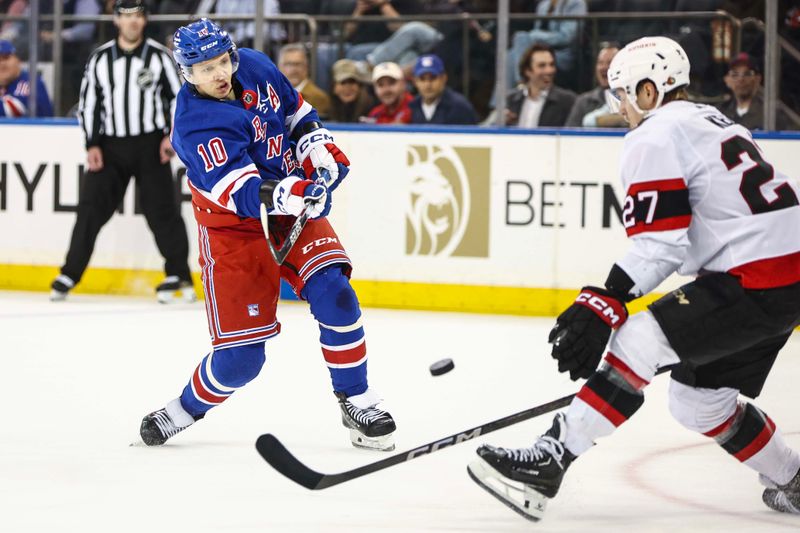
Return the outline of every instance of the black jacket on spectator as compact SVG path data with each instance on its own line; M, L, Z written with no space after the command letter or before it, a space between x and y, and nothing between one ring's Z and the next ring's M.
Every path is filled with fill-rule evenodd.
M576 98L575 92L553 85L549 91L540 115L537 127L560 127L565 125ZM508 93L507 100L507 107L510 112L519 117L524 102L528 94L527 88L522 86ZM507 125L517 125L515 123Z
M472 125L477 124L477 116L475 110L466 98L448 87L443 92L431 120L427 120L422 110L422 100L420 96L415 97L409 104L412 113L411 124L429 124Z
M763 91L759 90L754 96L750 104L748 111L743 115L739 116L737 112L737 102L733 96L725 103L718 106L719 109L725 116L751 130L759 130L764 129L764 110ZM789 130L796 130L799 126L793 122L791 118L784 112L777 108L775 126L778 131Z

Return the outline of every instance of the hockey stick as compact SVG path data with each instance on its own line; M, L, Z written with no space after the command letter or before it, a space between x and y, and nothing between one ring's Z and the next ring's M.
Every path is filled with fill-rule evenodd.
M325 474L312 470L301 462L272 434L261 435L256 442L256 448L260 455L276 470L293 481L311 490L319 490L331 487L363 476L437 451L448 446L464 442L508 426L551 412L569 405L576 394L572 394L558 399L449 436L418 447L354 469L334 474Z
M284 476L310 490L322 490L390 467L435 452L452 445L458 444L512 425L568 406L576 395L575 393L498 419L423 445L418 447L354 469L334 474L324 474L311 469L300 461L272 434L263 434L256 440L256 448L259 454L274 468ZM657 374L671 370L673 366L658 368Z
M270 237L268 225L268 216L266 206L262 203L260 206L260 217L261 223L268 245L271 254L278 266L282 265L288 255L299 237L309 218L311 205L307 204L304 210L296 219L289 231L282 245L277 250ZM330 175L327 169L317 169L318 175L318 181L322 180L327 187Z

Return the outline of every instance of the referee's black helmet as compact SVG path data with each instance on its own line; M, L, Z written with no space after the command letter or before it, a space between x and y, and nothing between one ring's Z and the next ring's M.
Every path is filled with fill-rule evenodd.
M123 14L136 13L140 12L146 15L148 11L147 3L143 0L116 0L114 6L114 13L118 15Z

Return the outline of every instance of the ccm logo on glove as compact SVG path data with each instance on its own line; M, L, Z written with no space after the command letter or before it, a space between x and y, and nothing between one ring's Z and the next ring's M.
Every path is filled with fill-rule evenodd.
M327 142L333 143L334 139L328 130L324 129L321 129L316 132L305 136L299 142L297 149L300 154L306 154L312 144Z
M592 291L585 290L576 298L575 303L582 305L596 312L598 315L606 324L614 329L618 328L627 318L627 313L624 307L619 301L609 298L605 298L598 294Z

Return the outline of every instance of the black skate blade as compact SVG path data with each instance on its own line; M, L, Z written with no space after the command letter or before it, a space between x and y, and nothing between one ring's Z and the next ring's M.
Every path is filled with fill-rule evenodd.
M507 507L526 519L532 522L539 522L540 518L527 514L520 508L507 500L489 486L481 481L470 469L468 465L467 470L470 477L475 483L502 503Z
M276 437L271 434L263 434L256 440L256 449L262 457L266 461L281 474L310 490L316 490L320 488L326 488L319 485L322 480L324 475L311 469L306 466L290 453L287 449Z

